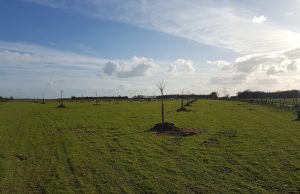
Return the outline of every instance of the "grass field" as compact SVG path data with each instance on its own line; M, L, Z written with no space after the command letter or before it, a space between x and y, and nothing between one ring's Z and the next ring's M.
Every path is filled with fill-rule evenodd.
M44 105L27 102L9 102L0 104L0 193L7 193L187 193L203 193L300 193L300 121L296 121L294 112L286 112L266 106L237 102L210 100L199 100L190 107L191 112L178 113L174 110L180 107L180 101L171 101L166 103L166 121L173 122L180 127L193 128L200 132L197 136L182 137L166 135L159 135L148 131L154 124L160 122L160 102L108 103L97 106L87 103L66 102L67 109L56 109L57 103L53 102Z

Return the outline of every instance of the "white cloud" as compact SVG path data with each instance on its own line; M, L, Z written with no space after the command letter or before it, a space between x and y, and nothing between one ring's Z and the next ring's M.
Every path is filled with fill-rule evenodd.
M300 62L299 60L294 60L296 61L291 61L287 66L287 70L290 71L298 71L299 70Z
M279 68L276 66L271 66L266 69L266 74L269 75L276 75L284 72L284 70Z
M269 74L277 74L275 73L290 71L291 69L292 68L288 66L292 63L295 66L297 66L292 69L296 70L298 65L300 65L299 61L300 57L300 49L295 49L297 50L286 51L288 52L266 53L253 55L249 55L242 57L237 58L231 65L235 70L241 72L245 73L262 72L266 72Z
M220 60L218 61L212 61L208 60L207 63L213 65L215 65L219 68L223 70L226 70L231 68L231 66L229 62Z
M210 81L211 84L230 85L239 84L246 81L248 76L247 74L236 74L230 77L221 77L223 76L215 77L211 78Z
M270 85L270 80L277 79L276 83L280 83L286 80L292 80L296 79L300 77L299 73L300 67L300 49L296 49L284 52L261 53L263 54L248 55L240 57L231 62L209 61L210 64L223 64L223 66L219 66L220 70L224 71L229 73L230 75L223 77L215 77L211 78L210 82L214 84L247 84L247 82L253 82L257 83L262 84L266 81L266 85ZM279 84L278 87L282 84Z
M274 77L266 77L268 78L263 78L256 80L256 81L255 83L259 85L268 86L274 86L276 87L279 83L280 85L280 82L278 78ZM285 87L284 89L286 89Z
M252 20L253 23L261 23L267 20L267 18L263 15L259 16L254 16Z
M94 95L99 88L101 89L101 95L117 95L116 91L112 89L121 84L128 86L123 92L117 94L127 95L146 94L151 95L156 88L155 83L163 78L174 84L174 89L167 90L177 92L176 87L178 84L178 80L186 79L184 86L189 80L192 82L190 73L195 70L192 61L180 59L174 62L168 61L154 61L154 59L143 57L134 57L130 60L110 60L94 57L53 49L47 47L25 43L0 42L0 90L4 92L0 95L10 96L11 95L22 97L32 97L40 94L45 93L47 97L57 97L59 90L64 89L66 96L77 95ZM175 74L168 72L169 64L175 64L179 73Z
M152 72L158 70L159 66L155 64L153 59L142 57L133 57L131 61L110 61L106 59L91 57L79 54L61 51L37 45L22 43L18 43L0 42L0 67L5 68L16 68L13 70L32 71L38 71L43 72L46 74L53 72L60 75L64 74L68 74L68 76L78 76L78 74L88 76L101 74L102 70L107 75L126 78L141 76L148 76Z
M203 43L219 47L230 49L243 54L280 51L293 49L300 46L300 33L290 30L275 23L269 22L265 22L266 16L255 16L252 21L256 23L249 22L249 19L258 14L248 9L232 2L228 3L227 1L219 2L214 2L206 0L201 1L197 0L163 0L134 0L130 1L116 0L112 1L108 0L88 0L82 1L60 0L53 1L45 0L27 0L29 1L54 7L69 9L89 15L93 17L108 19L131 24L140 27L159 31Z
M99 75L102 71L105 75L123 78L149 76L155 73L174 73L176 74L193 73L195 69L193 61L182 59L178 59L173 62L171 66L167 67L168 62L160 62L157 64L154 59L134 56L131 60L109 60L101 58L87 56L85 55L62 51L42 46L24 43L19 43L1 42L0 40L0 68L14 68L14 70L31 71L38 71L53 75L71 74L75 76L79 74L88 76L95 75ZM167 68L160 68L163 66Z
M195 69L193 61L189 60L181 59L177 59L167 70L167 72L175 74L190 73L194 73L195 71Z
M115 76L121 78L138 77L143 76L150 75L151 72L154 72L159 69L159 65L155 64L153 59L149 59L144 57L138 57L134 56L131 63L130 64L122 62L110 62L112 61L107 62L103 68L103 72L108 75L113 76Z
M70 52L61 51L47 47L32 44L24 43L16 43L6 42L0 41L0 55L1 59L0 64L1 67L11 67L12 64L16 64L20 67L24 66L27 68L34 67L38 68L43 66L62 67L66 68L69 67L75 68L74 69L83 67L85 68L89 67L90 68L98 68L107 60L78 54Z
M168 82L167 93L178 93L180 88L190 87L191 93L207 93L222 88L226 85L229 91L234 91L248 89L263 89L272 90L285 89L300 88L300 78L299 74L300 68L300 49L296 49L283 52L278 52L264 53L239 57L231 62L227 61L207 61L210 66L206 67L187 59L178 59L174 61L155 61L154 59L142 57L134 57L130 60L110 60L57 50L41 46L23 43L18 43L0 42L0 90L5 92L1 94L7 96L20 94L21 97L32 97L43 92L49 97L57 97L59 90L64 89L66 96L77 95L94 95L96 91L100 89L99 94L104 95L133 95L140 94L153 95L156 90L155 83L163 78ZM126 89L118 87L121 85L126 86Z

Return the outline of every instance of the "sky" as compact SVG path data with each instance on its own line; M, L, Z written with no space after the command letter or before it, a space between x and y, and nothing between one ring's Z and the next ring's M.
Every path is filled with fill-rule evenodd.
M300 0L187 0L22 0L0 0L0 96L13 96L17 98L41 98L42 94L49 98L57 98L62 89L66 97L74 96L113 95L159 95L156 82L163 80L167 82L166 93L171 94L179 93L183 88L186 93L207 94L215 90L222 96L226 92L232 95L247 89L254 90L274 91L300 88Z

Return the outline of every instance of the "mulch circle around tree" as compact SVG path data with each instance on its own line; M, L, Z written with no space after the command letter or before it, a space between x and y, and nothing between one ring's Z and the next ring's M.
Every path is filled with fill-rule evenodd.
M57 105L57 108L65 108L67 107L62 104L61 103L58 107Z
M194 130L190 129L180 128L177 127L172 123L165 122L164 124L160 123L156 124L154 127L150 129L150 131L154 131L158 133L162 133L174 135L186 136L190 136L198 134L198 132Z
M17 153L16 158L21 161L27 160L27 157L23 154L18 154Z
M189 112L191 110L189 110L184 107L178 109L175 111L180 112Z

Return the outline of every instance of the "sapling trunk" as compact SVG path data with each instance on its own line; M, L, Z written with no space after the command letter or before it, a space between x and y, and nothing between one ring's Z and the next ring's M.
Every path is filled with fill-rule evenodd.
M163 81L162 81L158 83L157 86L161 93L161 112L162 126L164 123L164 98L163 93L166 86L166 83Z
M182 93L181 104L181 108L185 107L184 106L184 100L183 91Z
M62 98L63 94L63 91L61 91L61 105L63 105L63 96Z
M162 122L162 126L164 123L164 103L163 92L162 94L162 98L161 103L162 101L161 108L161 112Z

